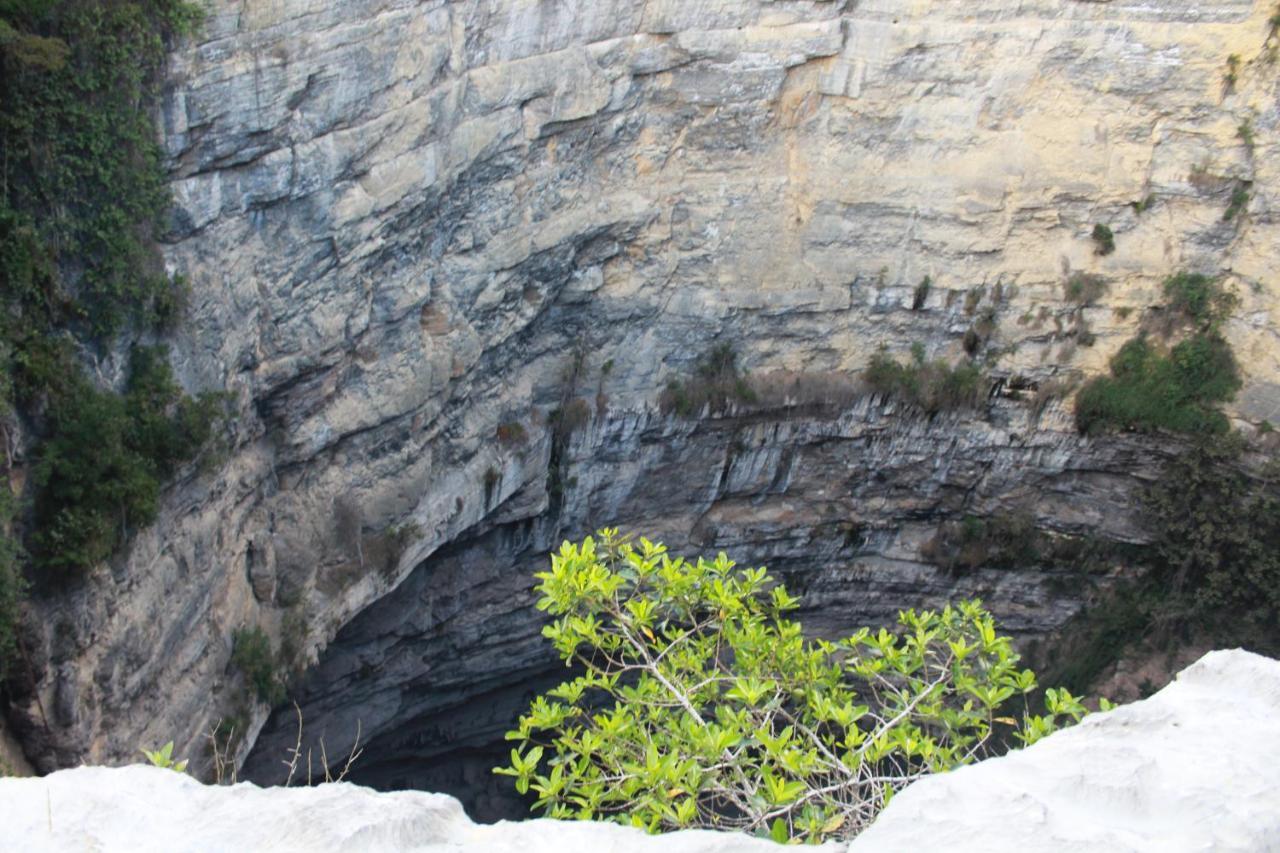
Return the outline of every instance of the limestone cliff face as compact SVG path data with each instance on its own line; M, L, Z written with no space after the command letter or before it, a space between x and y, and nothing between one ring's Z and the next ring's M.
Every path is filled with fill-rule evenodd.
M1184 267L1227 277L1243 301L1226 331L1249 375L1234 413L1243 422L1280 421L1280 307L1275 300L1277 67L1265 61L1271 5L1243 0L1113 2L969 0L212 0L201 39L175 53L161 120L177 203L166 258L193 286L178 368L190 388L230 387L239 397L234 446L218 473L189 476L170 489L160 521L76 592L38 604L35 682L10 715L39 767L124 760L169 738L195 756L211 723L246 704L241 679L228 665L233 630L258 623L314 669L298 689L311 732L339 752L358 720L372 742L369 778L396 779L398 759L482 747L531 685L552 672L530 606L529 571L557 539L609 523L651 532L681 549L720 550L779 569L805 593L811 623L831 631L961 593L981 592L1012 630L1030 638L1058 626L1080 603L1037 572L981 572L957 582L920 560L920 544L949 516L1028 507L1045 529L1143 540L1131 497L1166 449L1134 440L1085 441L1072 433L1068 402L1041 411L999 389L983 412L927 419L870 396L804 398L687 421L660 414L655 401L668 379L685 378L712 343L731 340L752 373L854 374L880 346L957 358L966 336L994 377L1025 383L1097 372L1160 299L1160 279ZM1076 270L1104 275L1109 291L1085 308L1064 300L1064 281ZM277 720L251 763L264 777L293 733ZM549 413L573 407L584 417L568 442L554 440ZM1101 221L1115 230L1116 252L1098 257L1088 233ZM1222 218L1235 189L1250 193L1242 215ZM255 735L267 711L248 702L247 728ZM1243 59L1234 86L1223 83L1230 54ZM1254 146L1236 136L1247 120Z

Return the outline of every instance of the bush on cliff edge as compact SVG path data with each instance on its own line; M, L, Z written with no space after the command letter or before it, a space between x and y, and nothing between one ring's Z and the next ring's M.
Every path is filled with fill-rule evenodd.
M921 776L974 761L1007 734L1029 743L1085 712L1081 703L1065 691L1048 690L1048 714L1008 716L1007 703L1035 689L1035 674L1019 667L1009 639L997 635L992 617L974 600L936 611L899 613L900 632L862 630L837 642L807 639L798 623L783 617L799 603L762 568L740 569L722 553L715 560L672 558L662 545L641 539L636 546L610 529L577 545L566 542L539 578L540 608L557 618L543 630L565 662L583 673L537 698L507 738L518 742L509 765L494 772L514 777L518 791L536 795L535 808L557 818L613 819L655 831L692 827L732 829L788 840L815 842L854 835L871 822L895 792Z

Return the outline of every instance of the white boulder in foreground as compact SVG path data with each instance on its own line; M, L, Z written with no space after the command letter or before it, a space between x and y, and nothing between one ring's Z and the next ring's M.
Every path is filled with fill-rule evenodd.
M1055 851L1280 851L1280 662L1238 651L1209 653L1155 697L1097 716L1025 750L921 781L899 795L876 824L851 845L849 853L899 853L903 851ZM379 793L347 784L307 789L261 789L249 784L221 788L205 786L170 770L131 768L78 768L39 779L0 779L0 850L189 851L458 851L462 853L768 853L782 849L767 841L711 832L684 832L654 838L616 825L536 821L477 826L451 797L415 792Z
M1068 853L1075 851L1250 851L1280 851L1280 662L1242 651L1214 651L1183 671L1175 682L1148 699L1086 718L1081 724L1053 735L1029 748L918 782L898 795L873 826L854 842L850 853L889 853L893 851L1004 851Z

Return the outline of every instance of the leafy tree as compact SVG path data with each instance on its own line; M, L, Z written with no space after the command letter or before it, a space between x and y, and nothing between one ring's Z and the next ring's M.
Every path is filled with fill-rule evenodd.
M1086 711L1077 699L1064 691L1049 690L1047 715L1012 719L1004 709L1011 700L1036 688L1035 674L1017 667L1018 657L976 600L938 611L900 613L900 632L862 630L837 642L806 639L799 624L783 616L799 603L762 568L740 569L722 553L715 560L671 558L663 545L641 539L637 548L612 529L577 545L566 542L539 578L540 608L557 618L543 630L564 661L582 673L536 699L508 738L518 742L509 765L494 772L514 777L518 791L536 795L535 807L554 817L588 819L612 818L654 831L707 826L812 842L855 834L870 823L895 792L925 774L949 769L985 755L1006 733L1030 743Z
M1241 441L1233 436L1227 440L1200 444L1173 461L1147 495L1146 508L1157 534L1152 580L1163 595L1154 615L1158 622L1174 625L1191 619L1210 626L1215 636L1274 654L1280 622L1280 482L1280 462L1274 461L1255 473L1240 467Z

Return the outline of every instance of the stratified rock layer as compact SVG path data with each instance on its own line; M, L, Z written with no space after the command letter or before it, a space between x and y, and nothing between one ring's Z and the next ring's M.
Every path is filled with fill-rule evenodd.
M899 3L888 0L562 0L212 0L200 38L174 55L161 120L177 203L166 258L193 286L177 367L189 388L230 388L239 398L234 447L217 473L192 472L167 493L159 521L78 588L38 601L25 634L34 669L9 718L38 768L131 760L138 746L174 740L203 767L204 735L218 719L236 719L242 758L267 715L228 663L234 629L262 624L291 666L314 661L346 625L341 641L299 689L311 733L339 752L362 723L370 772L396 779L398 754L442 756L448 738L475 746L503 727L502 715L550 671L530 606L529 571L556 540L608 522L666 537L680 550L727 549L743 562L768 562L803 589L815 629L834 632L905 606L977 591L1020 636L1043 635L1079 606L1079 591L1030 571L985 572L958 582L922 562L918 547L944 518L1025 509L1046 529L1143 541L1133 497L1167 449L1135 440L1084 441L1072 434L1069 409L996 395L988 412L927 418L867 396L819 393L699 422L661 416L655 402L669 379L686 379L714 342L735 343L747 370L849 376L881 346L954 358L967 346L1010 388L1097 370L1160 304L1160 279L1181 267L1224 275L1243 300L1226 330L1248 373L1235 415L1243 422L1280 419L1280 310L1273 295L1276 78L1264 60L1269 10L1263 3L1045 0ZM1092 305L1065 301L1064 280L1077 270L1105 276L1108 291ZM288 719L276 722L253 764L265 775L292 736ZM1117 251L1101 257L1087 235L1099 221L1115 230ZM554 409L581 422L569 442L553 440ZM1250 193L1241 215L1222 218L1234 190ZM1223 80L1229 54L1244 58L1234 85Z
M1177 853L1208 850L1247 853L1280 850L1280 662L1236 650L1210 653L1152 698L1087 719L1022 751L921 780L898 795L872 826L847 847L849 853L900 853L907 850L967 851ZM256 848L289 851L458 851L462 853L593 853L597 851L687 853L776 850L773 842L710 832L680 832L656 838L616 825L541 820L480 827L468 820L456 799L417 792L377 793L346 783L309 788L208 787L171 771L145 767L110 769L85 767L31 780L0 780L0 819L6 842L26 851L239 851ZM834 842L821 849L844 849Z

